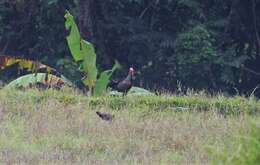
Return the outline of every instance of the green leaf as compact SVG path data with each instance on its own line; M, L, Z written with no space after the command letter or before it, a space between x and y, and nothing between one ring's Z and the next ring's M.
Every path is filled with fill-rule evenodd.
M115 70L120 68L121 67L119 63L116 60L115 63L112 69L108 70L105 71L101 73L99 78L96 83L96 85L94 89L94 94L95 96L99 96L103 95L106 91L107 86L110 81L111 80L109 80Z
M87 74L87 78L83 80L84 84L88 85L91 89L95 85L97 77L97 71L98 73L96 66L96 54L94 48L92 44L84 40L81 40L82 50L83 62L83 66L82 64L83 69Z
M80 64L80 70L86 73L86 78L85 76L82 80L85 85L89 87L90 91L91 91L95 85L95 87L94 91L95 95L101 95L106 89L106 87L112 74L120 65L119 65L117 61L114 66L111 70L104 71L100 76L99 80L97 82L97 77L98 71L96 65L96 55L94 47L91 43L85 40L81 39L79 31L72 15L67 11L65 15L66 21L65 23L66 29L71 30L69 36L67 37L67 41L71 52L75 61L82 61Z
M141 96L146 96L155 95L155 94L143 88L133 86L130 90L129 89L128 95ZM112 91L109 93L110 95L119 96L123 94L122 92Z
M37 83L41 83L47 86L59 86L59 84L63 84L72 85L72 83L70 82L64 77L61 78L51 74L43 73L34 73L32 74L28 74L20 77L16 79L11 82L6 86L7 88L20 87L29 87L29 86Z
M155 94L143 88L137 87L133 87L129 90L128 94L141 95L153 95Z
M85 72L87 75L87 77L84 77L82 80L85 85L89 87L90 90L94 87L97 79L97 74L98 72L96 66L96 55L95 50L92 44L85 40L81 39L79 31L72 15L67 11L65 15L66 21L65 23L66 29L71 30L69 36L67 37L67 41L71 52L76 62L81 61L83 62L80 65L81 70Z
M84 59L81 53L81 37L77 26L74 20L74 17L67 11L66 10L65 19L66 19L65 26L67 30L70 30L70 32L69 36L66 37L68 44L70 50L75 61L77 62Z

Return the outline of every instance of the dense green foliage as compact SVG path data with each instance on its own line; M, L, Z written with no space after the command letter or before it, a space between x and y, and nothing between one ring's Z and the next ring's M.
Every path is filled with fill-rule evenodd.
M249 93L259 84L260 79L259 56L260 40L259 36L260 22L260 0L205 0L169 0L165 1L159 0L109 0L105 1L97 0L16 0L12 1L2 0L0 4L0 51L4 54L20 55L30 58L37 59L58 69L69 78L75 82L80 80L80 73L76 71L77 65L71 61L71 56L66 43L66 33L63 16L66 9L71 10L79 22L79 29L84 38L92 42L96 46L99 68L110 68L116 58L124 67L126 71L131 64L139 71L137 82L151 88L164 88L173 90L180 84L185 87L200 89L224 90L233 93L237 91ZM254 92L259 94L258 89Z

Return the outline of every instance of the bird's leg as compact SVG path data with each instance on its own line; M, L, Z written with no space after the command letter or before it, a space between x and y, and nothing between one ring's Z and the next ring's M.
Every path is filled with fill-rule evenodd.
M126 97L127 93L128 92L123 92L122 96L125 97Z

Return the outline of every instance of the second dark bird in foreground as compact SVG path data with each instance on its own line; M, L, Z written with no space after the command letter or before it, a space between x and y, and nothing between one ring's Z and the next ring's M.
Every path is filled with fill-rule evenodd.
M134 69L131 67L130 66L128 74L126 78L119 82L112 82L112 83L111 87L119 92L122 92L124 96L125 95L126 95L128 91L129 91L133 84L134 76Z
M103 120L107 121L111 121L114 117L115 116L105 112L101 112L97 111L96 114Z

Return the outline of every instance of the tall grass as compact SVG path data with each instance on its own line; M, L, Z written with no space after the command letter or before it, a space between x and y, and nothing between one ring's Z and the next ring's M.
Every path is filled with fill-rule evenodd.
M257 152L258 148L252 149L248 146L258 144L259 138L252 141L240 140L246 137L259 137L259 132L253 133L249 130L259 130L257 125L246 124L250 121L259 122L259 100L253 98L249 99L241 97L228 98L223 96L209 97L204 95L178 96L138 96L116 97L87 97L78 92L67 88L60 91L52 90L41 91L32 89L26 91L6 90L0 90L0 162L7 164L194 164L229 163L231 158L237 160L236 156L228 153L236 151L237 142L242 145L242 150L237 155L244 155L244 150L258 161ZM102 121L94 112L98 110L115 114L115 119L111 122ZM250 161L246 155L241 159Z
M254 120L252 119L247 119L242 128L240 128L240 131L238 135L234 137L233 141L232 141L228 144L219 146L215 148L211 148L211 152L213 156L213 163L216 164L231 165L229 164L236 165L242 165L240 164L249 165L258 165L260 161L260 122L259 118L255 118Z

